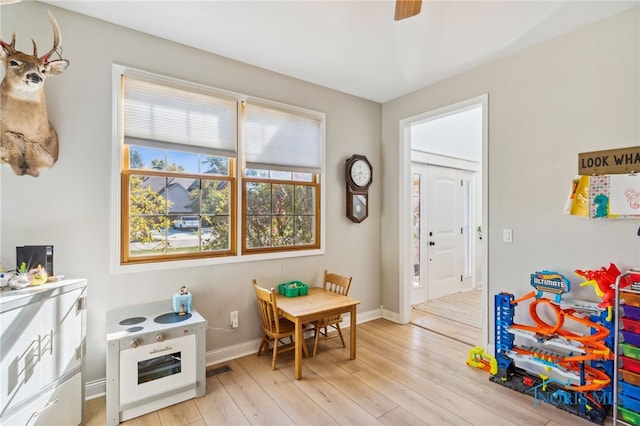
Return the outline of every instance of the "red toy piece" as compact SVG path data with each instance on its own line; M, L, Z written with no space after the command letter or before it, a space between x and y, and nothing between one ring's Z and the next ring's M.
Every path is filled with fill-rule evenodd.
M597 295L602 298L602 302L597 305L601 308L608 308L613 306L615 301L615 283L617 278L621 273L614 263L610 263L608 268L602 267L597 270L575 270L575 274L587 280L579 285L581 286L592 285L594 288ZM630 280L625 280L620 282L620 288L624 288L630 284Z

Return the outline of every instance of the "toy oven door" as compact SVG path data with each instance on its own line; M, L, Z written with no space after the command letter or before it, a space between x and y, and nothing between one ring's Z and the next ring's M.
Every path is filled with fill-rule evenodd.
M196 386L196 334L190 334L185 336L120 351L120 406L183 388L190 385Z

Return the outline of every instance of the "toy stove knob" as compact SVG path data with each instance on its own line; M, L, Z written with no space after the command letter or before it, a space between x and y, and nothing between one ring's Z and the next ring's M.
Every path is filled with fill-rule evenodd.
M156 337L156 341L159 342L163 342L165 340L165 336L161 333L159 333Z
M133 339L130 343L130 345L132 348L136 348L138 347L140 343L138 339Z

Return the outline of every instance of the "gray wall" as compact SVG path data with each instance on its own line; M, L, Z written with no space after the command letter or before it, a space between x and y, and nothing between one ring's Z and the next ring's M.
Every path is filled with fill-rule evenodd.
M259 323L251 281L255 277L266 287L292 278L320 284L324 268L354 276L350 294L361 301L357 312L377 311L380 305L380 215L381 207L380 104L371 102L126 29L37 2L24 2L2 7L0 24L2 40L10 40L12 31L17 34L17 49L32 53L31 37L37 42L42 53L51 48L52 32L46 13L50 8L60 25L65 58L71 61L66 73L50 78L46 83L49 117L60 135L60 159L53 168L43 171L38 178L15 176L8 164L0 167L1 206L0 259L6 269L15 264L15 246L29 244L54 244L55 272L70 277L87 278L89 300L87 350L87 380L94 381L105 378L105 313L112 308L167 299L184 284L194 293L194 306L208 321L209 327L228 328L229 310L240 310L240 327L232 332L208 329L206 349L210 353L260 338ZM326 255L139 273L110 274L110 224L112 117L111 63L118 63L166 75L319 111L326 113L326 194ZM355 153L367 155L374 167L374 182L370 190L370 217L360 225L345 218L344 160Z
M382 114L383 207L382 212L382 299L385 309L397 312L399 304L398 269L398 210L392 207L398 205L399 120L487 93L489 97L488 187L489 207L488 223L489 253L488 288L490 296L505 290L520 296L531 290L528 274L543 269L560 271L574 284L571 298L597 300L591 287L579 288L580 279L574 275L574 269L597 269L614 261L622 269L639 265L639 238L636 234L639 220L590 220L561 214L573 176L577 173L578 153L640 145L640 64L639 9L629 11L477 68L383 105ZM513 244L502 243L502 228L513 228Z

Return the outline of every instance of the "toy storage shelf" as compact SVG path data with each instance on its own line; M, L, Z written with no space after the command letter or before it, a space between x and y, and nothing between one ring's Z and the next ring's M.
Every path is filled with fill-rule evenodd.
M624 278L629 277L633 274L640 274L640 268L634 268L623 273L618 276L615 283L615 305L617 309L617 315L615 315L614 358L613 403L613 425L640 425L640 287L635 287L630 285L623 289L620 288L620 284Z

